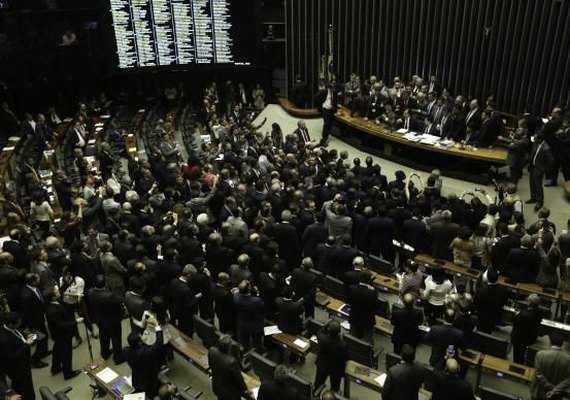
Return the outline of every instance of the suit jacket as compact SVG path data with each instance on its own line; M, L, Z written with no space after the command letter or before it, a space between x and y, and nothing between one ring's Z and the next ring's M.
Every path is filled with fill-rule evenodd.
M30 265L30 254L19 241L9 240L3 243L3 251L8 252L14 257L14 263L13 263L16 268L21 268L28 269Z
M297 136L300 147L301 148L312 140L311 139L308 129L306 128L302 131L299 127L292 132Z
M328 235L328 230L324 224L315 222L315 223L308 225L305 229L302 236L303 256L308 257L314 258L316 254L317 248L318 245L325 242Z
M301 246L298 232L295 226L290 223L280 223L275 226L274 231L274 236L279 248L279 255L287 262L287 266L289 269L299 266L301 259Z
M135 348L130 347L126 347L123 352L124 356L132 371L132 382L133 386L137 392L144 392L150 395L155 395L159 385L158 378L158 373L163 363L164 358L163 351L163 333L161 330L156 332L156 340L154 344L150 346L145 345L141 345Z
M450 113L449 115L445 116L442 115L441 119L439 122L439 135L444 138L450 136L452 132L453 124L453 119Z
M310 272L300 268L293 269L290 285L293 290L294 290L296 299L303 299L306 308L314 306L315 302L316 290L316 276Z
M0 265L0 291L6 294L7 298L9 304L12 309L17 310L23 285L23 281L20 276L20 273L17 268L9 265Z
M539 148L536 144L534 145L529 158L529 168L533 168L536 172L541 174L546 173L554 161L550 146L545 142L543 142L539 150Z
M100 256L101 266L104 272L106 283L108 287L124 286L124 275L128 272L125 268L121 263L118 258L111 253L101 253Z
M334 257L336 246L328 245L325 243L319 243L316 248L314 258L315 262L314 264L317 269L329 275L334 275Z
M421 123L415 118L411 116L407 117L409 118L403 118L405 117L399 118L396 122L395 129L407 129L410 131L419 131L423 128L422 127Z
M533 249L528 249L519 247L511 249L506 258L504 271L501 272L504 274L510 276L510 278L518 282L529 283L536 283L536 278L540 264L540 257L537 251Z
M15 334L0 325L0 366L0 372L10 376L17 376L22 371L29 371L31 366L31 349L29 345L25 343Z
M332 256L333 265L336 278L341 280L345 278L345 273L349 270L353 269L352 263L355 257L356 257L361 253L353 247L337 246Z
M125 294L124 300L124 304L129 314L130 323L132 331L138 331L142 333L143 330L142 321L144 311L150 309L150 303L143 297L130 291Z
M423 323L423 314L421 310L415 308L409 309L404 308L402 309L396 309L392 312L391 321L392 325L394 325L394 329L392 337L392 342L398 344L409 344L415 347L419 341L420 337L420 332L418 328Z
M100 327L111 328L121 324L123 313L123 304L121 299L114 293L109 290L105 289L91 288L87 294L86 299L91 320L96 323Z
M188 282L184 282L178 278L171 280L170 289L170 304L173 312L173 316L177 321L180 326L181 320L190 326L193 326L193 315L198 313L197 300Z
M222 353L217 347L211 347L208 353L209 367L210 365L212 376L212 389L214 393L219 399L232 398L238 398L247 391L247 387L241 374L239 361L231 355Z
M262 382L258 393L257 400L297 400L301 397L299 397L297 389L291 386L286 383L279 383L273 380L266 379Z
M435 377L435 387L432 396L432 400L457 400L459 399L470 400L475 399L471 384L462 378L456 375L450 375L436 370Z
M478 317L478 329L488 333L492 332L494 328L501 320L503 307L506 303L508 294L506 288L495 284L491 284L483 287L478 290L475 297L474 302Z
M238 293L233 295L233 300L236 312L237 326L238 331L258 333L263 332L264 320L264 302L259 296L243 295Z
M443 370L445 366L445 358L448 346L453 345L457 354L458 349L465 349L466 347L464 333L459 329L453 326L444 324L440 325L432 326L426 337L426 341L432 342L432 350L429 362L432 367Z
M433 240L433 245L432 256L439 259L453 260L452 252L449 248L450 243L457 235L459 231L459 225L452 222L439 221L431 225L431 232Z
M556 393L568 392L570 385L570 356L560 348L554 346L549 349L538 351L535 357L535 376L530 389L532 398L541 400L546 398L546 393L552 390Z
M267 273L263 272L259 275L258 279L259 297L263 300L264 306L265 317L271 320L276 321L276 304L275 302L276 298L280 296L285 283L282 279L274 279Z
M302 303L294 300L278 297L276 300L276 304L278 315L278 326L281 331L291 334L300 334L303 329L303 318L304 308Z
M481 125L481 113L478 109L472 114L471 115L471 110L466 113L465 118L465 125L468 126L472 126L474 130L478 130Z
M348 303L350 307L349 323L357 329L372 329L375 324L375 310L377 310L378 298L375 290L368 285L360 284L356 285L352 285L348 287Z
M478 141L479 147L487 147L492 145L497 139L500 133L501 125L497 118L491 117L481 122L479 129Z
M513 328L511 334L511 342L516 345L527 346L536 342L538 336L538 332L542 319L541 311L538 309L526 309L516 314L513 320Z
M214 283L211 290L214 303L214 310L219 321L221 330L224 327L229 327L233 330L235 330L236 324L236 311L234 303L234 296L229 288L215 284Z
M54 341L69 339L71 339L77 329L77 324L75 318L74 311L71 309L58 302L52 302L46 305L46 317L50 334Z
M502 237L494 244L491 250L491 263L493 267L500 271L503 271L503 268L506 262L507 257L511 250L512 249L520 247L520 239L514 235L510 234L508 236Z
M418 399L418 392L425 379L426 371L422 365L415 363L407 363L403 362L393 366L388 370L385 383L382 389L382 400L414 400Z
M326 328L317 333L317 339L319 346L319 350L316 362L317 368L324 368L329 371L333 375L342 376L345 370L345 366L348 359L348 350L346 345L340 336L333 337L328 333Z
M400 233L400 237L403 242L413 247L417 252L421 252L426 249L429 236L426 224L421 220L412 218L404 221Z
M388 217L374 217L369 220L367 236L369 249L371 253L377 254L383 251L387 247L391 247L395 229L393 219Z
M35 291L26 285L22 289L20 301L20 307L19 311L22 319L22 328L27 328L31 330L36 330L45 331L46 322L45 321L45 312L46 306L43 300L39 298Z

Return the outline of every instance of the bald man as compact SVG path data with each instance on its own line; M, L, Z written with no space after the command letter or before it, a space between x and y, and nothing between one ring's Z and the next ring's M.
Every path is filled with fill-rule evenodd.
M432 400L456 400L460 399L465 400L478 399L474 394L470 383L466 381L459 376L460 368L459 363L453 358L447 358L445 365L445 372L436 372L436 384L432 396Z
M403 296L404 309L394 309L391 318L391 322L394 326L392 341L394 348L394 353L401 354L403 344L407 344L415 348L419 340L419 331L418 327L423 323L423 314L421 310L414 308L415 297L412 293L408 293Z

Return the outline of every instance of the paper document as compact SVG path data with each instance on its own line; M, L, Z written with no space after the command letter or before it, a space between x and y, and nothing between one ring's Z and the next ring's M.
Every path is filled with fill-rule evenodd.
M309 343L308 343L301 339L296 339L293 343L297 346L301 348L305 348L309 346Z
M118 374L114 371L108 367L106 367L98 373L96 375L102 382L107 383L111 382L112 381L118 377Z
M399 133L404 134L408 133L408 130L403 128L398 129L396 132Z
M145 400L145 393L131 393L133 394L128 394L123 397L123 400Z
M175 343L180 346L184 345L186 343L184 339L182 337L178 337L175 339Z
M257 399L258 397L258 395L260 387L255 387L257 388L253 388L252 391L254 398Z
M387 377L386 373L384 373L382 374L373 380L376 382L381 386L379 387L383 387Z
M350 323L348 321L344 321L342 322L341 323L341 327L347 330L350 330Z
M268 336L280 333L282 332L278 327L277 325L272 325L274 326L268 326L264 327L264 335L267 336Z

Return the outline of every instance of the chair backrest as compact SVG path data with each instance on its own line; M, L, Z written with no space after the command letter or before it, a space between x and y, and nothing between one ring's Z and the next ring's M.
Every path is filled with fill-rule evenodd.
M329 295L337 299L343 301L347 301L348 295L346 287L342 281L331 276L327 275L324 277L323 291Z
M374 255L369 255L368 258L367 267L371 270L377 273L384 275L392 276L394 272L394 265L390 262L382 259Z
M315 283L316 287L320 287L323 285L324 279L324 274L321 272L313 268L312 268L308 271L311 273L316 277L316 279Z
M370 367L375 368L377 367L377 359L375 359L373 345L370 343L357 338L349 334L345 334L343 337L347 345L348 355L350 359Z
M385 357L386 369L387 370L388 370L393 366L398 364L402 361L402 357L399 355L395 353L389 352L387 352Z
M375 314L380 316L384 318L389 318L389 314L390 306L389 302L385 299L379 296L378 295L378 299L377 308Z
M49 388L45 386L43 386L39 388L40 395L42 400L58 400L57 398Z
M324 328L325 324L324 322L318 321L313 318L309 318L306 323L307 335L309 337L310 337L317 334L320 330Z
M524 365L534 368L536 354L540 349L539 347L531 345L526 348L524 359Z
M484 333L479 331L474 331L469 337L468 342L468 347L479 351L485 354L497 357L506 359L508 355L509 351L509 341L505 339L499 338L489 334Z
M289 373L288 385L289 385L297 389L298 395L300 400L312 400L312 384L308 381L298 375L293 373Z
M205 348L209 348L216 345L220 335L221 335L221 332L217 331L214 325L198 316L199 315L194 315L194 327L197 334L203 342Z
M255 373L259 378L261 380L269 379L273 379L276 366L276 363L275 363L262 355L254 351L249 354L249 360L253 369Z
M521 400L521 397L507 393L503 392L483 386L478 386L478 394L481 400Z
M544 300L541 300L542 305L539 305L539 309L542 317L544 319L551 319L552 317L552 311L550 306L546 304ZM528 302L526 301L518 301L516 304L518 309L524 310L528 308Z

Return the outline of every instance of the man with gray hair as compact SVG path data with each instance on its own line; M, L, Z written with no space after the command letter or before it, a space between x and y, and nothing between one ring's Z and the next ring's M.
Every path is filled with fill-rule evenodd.
M524 364L525 353L528 346L534 344L536 341L538 336L538 332L542 319L541 310L539 309L540 303L540 297L536 294L532 293L527 299L528 306L516 314L513 320L513 328L511 334L511 342L513 345L513 359L515 363Z
M290 373L288 367L282 364L276 366L274 372L273 379L264 379L259 389L257 400L295 400L299 399L298 391L295 387L288 385L289 375Z
M279 254L282 259L286 261L288 271L299 266L301 259L301 253L302 249L301 247L300 236L296 227L291 222L292 218L292 214L290 210L287 209L282 211L281 216L282 222L276 225L274 229L274 236L279 248Z
M316 292L316 275L309 271L313 268L313 260L309 257L305 257L301 263L301 268L295 268L292 273L290 284L295 294L295 300L303 299L303 303L305 310L305 317L314 317L315 300Z
M176 326L183 332L192 338L194 332L193 319L193 315L198 314L198 308L197 304L202 294L200 293L195 294L188 283L197 272L196 266L188 263L183 269L179 278L173 279L170 284L170 300L173 314L173 318L176 322Z
M458 234L460 226L456 223L452 222L452 212L448 210L444 210L441 214L441 219L436 222L432 223L430 227L432 238L433 249L432 250L432 256L437 259L443 259L451 261L453 260L452 252L449 246Z
M507 255L504 268L501 273L509 276L514 281L524 283L535 283L540 264L540 257L535 247L535 241L533 237L527 234L525 234L521 239L521 246L510 250L508 255Z

